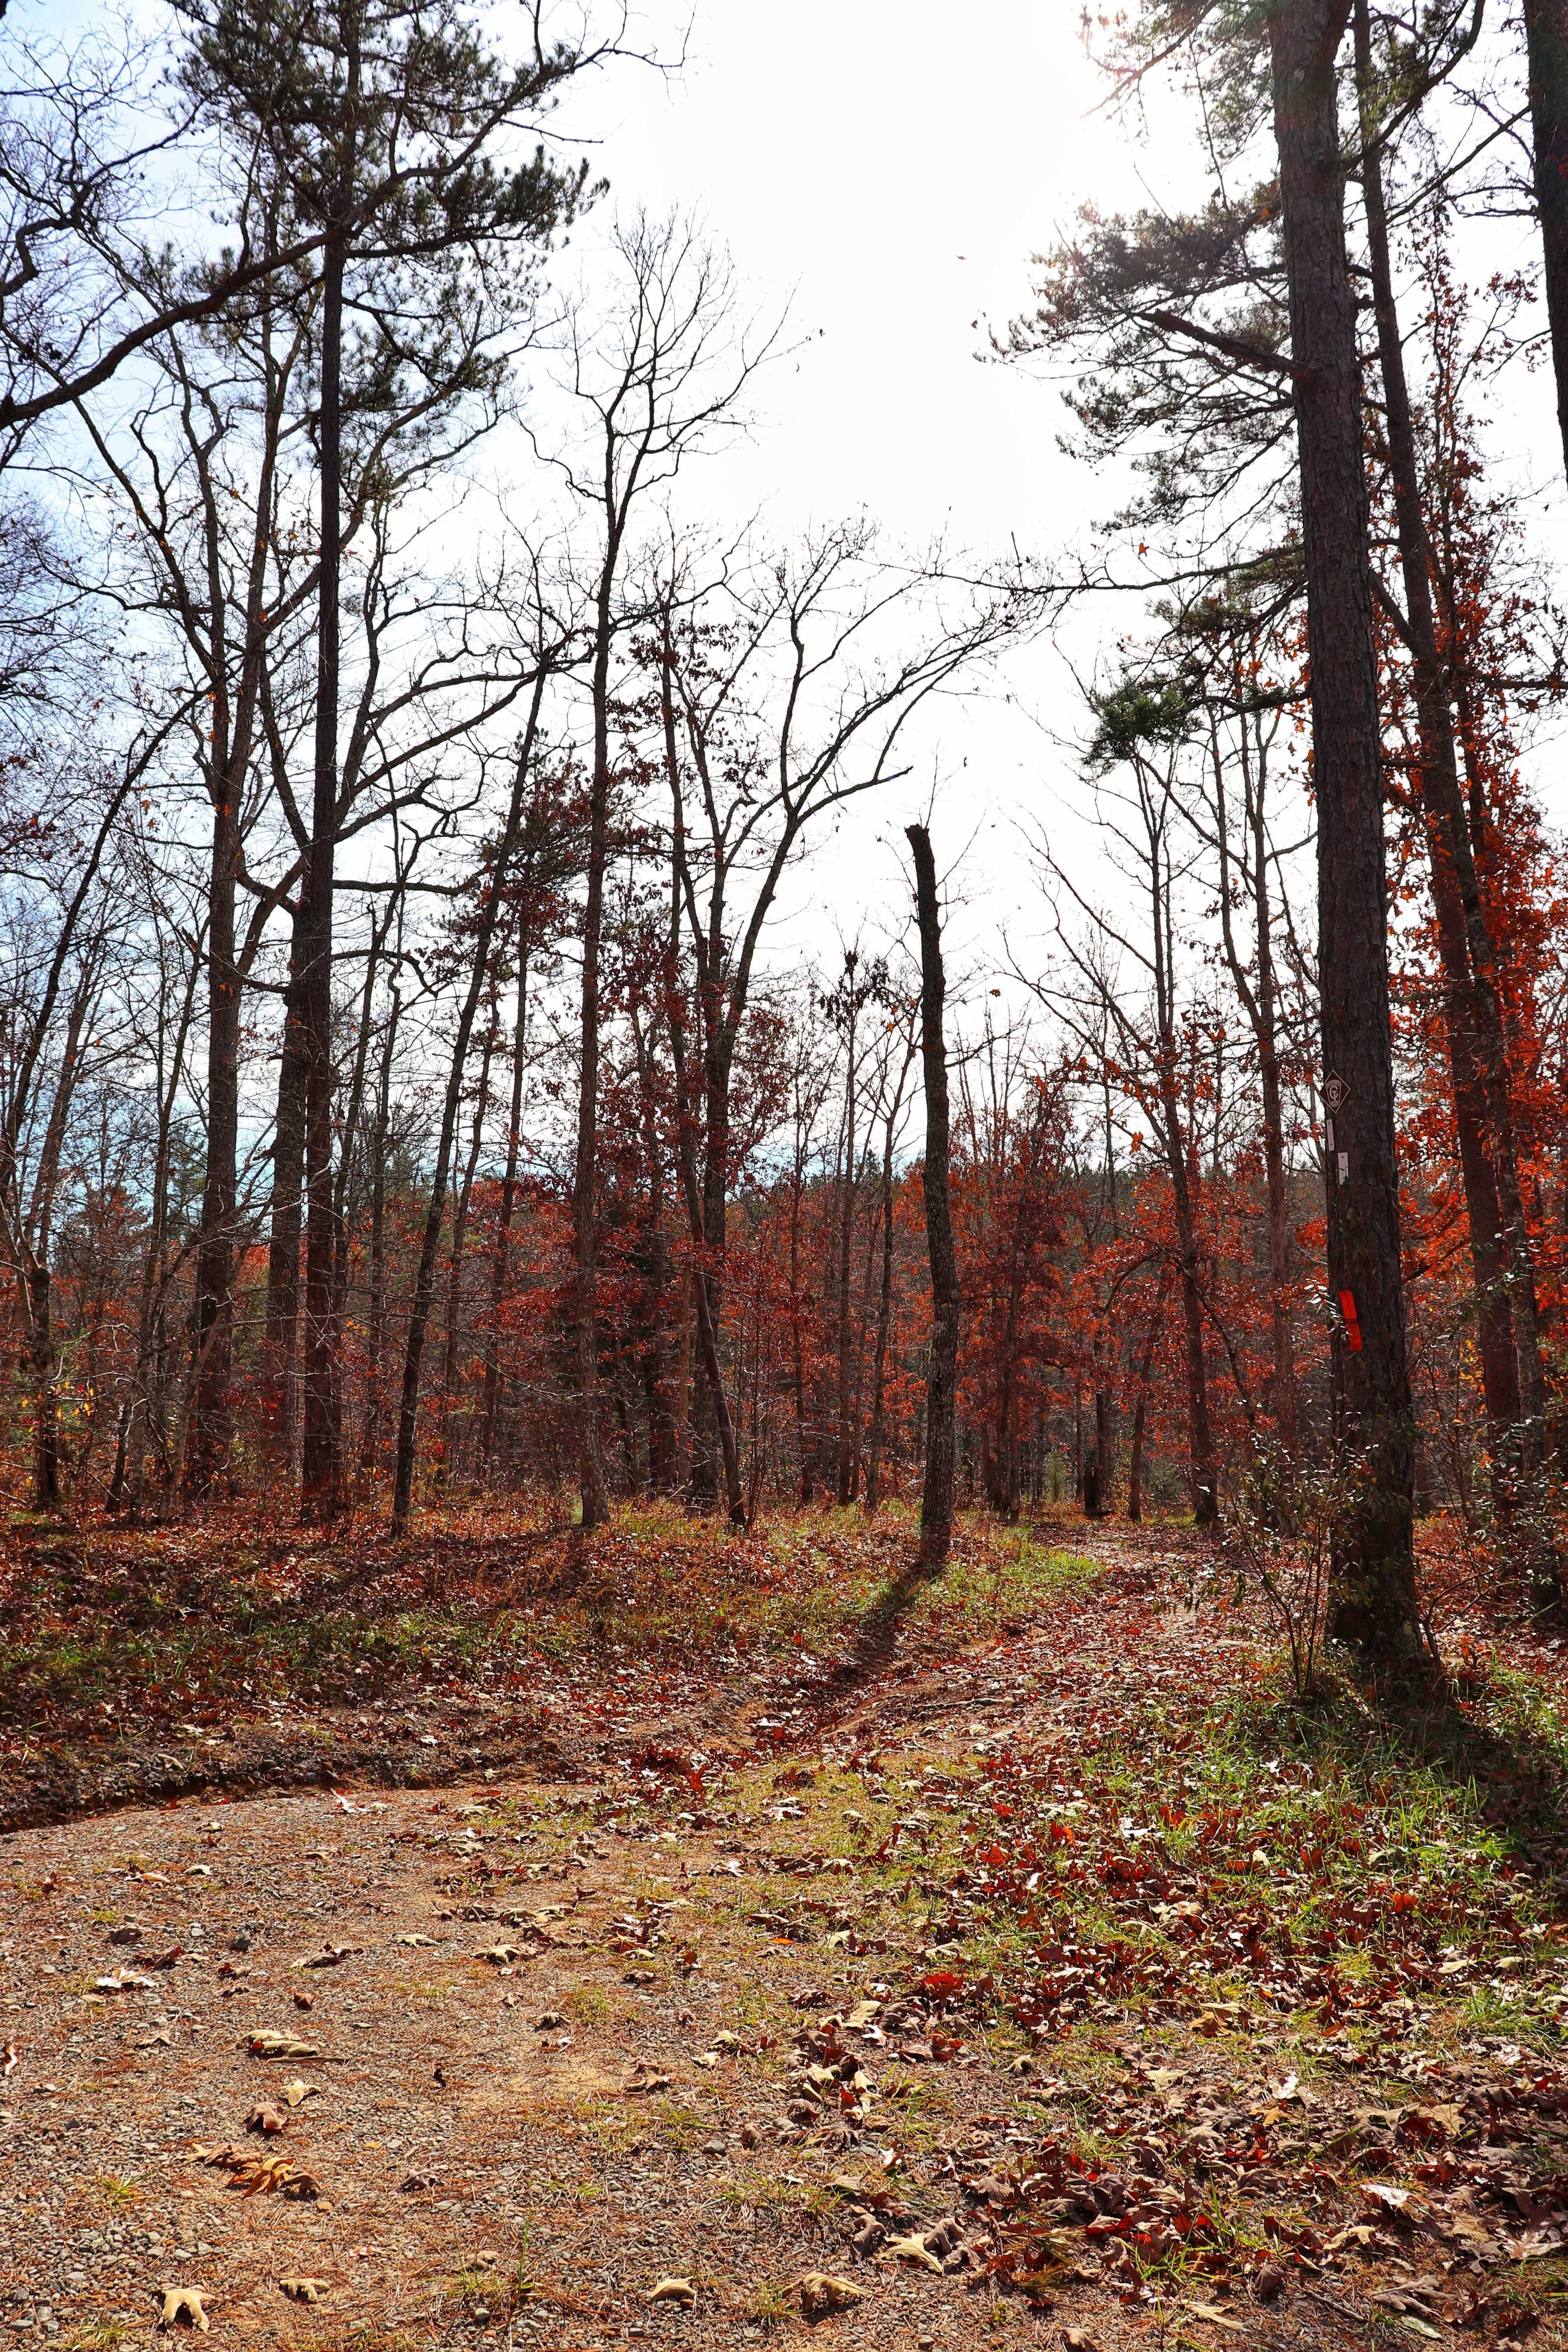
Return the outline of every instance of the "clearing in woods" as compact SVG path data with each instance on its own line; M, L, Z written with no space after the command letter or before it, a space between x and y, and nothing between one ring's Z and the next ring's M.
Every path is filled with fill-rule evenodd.
M1563 2343L1568 2202L1563 1672L1549 1643L1464 1616L1462 1564L1434 1541L1426 1568L1455 1695L1439 1716L1393 1717L1346 1687L1301 1706L1268 1633L1190 1532L969 1525L940 1587L915 1580L910 1520L826 1511L733 1539L670 1514L625 1514L589 1545L542 1521L452 1518L412 1547L156 1534L17 1539L4 1611L0 2320L19 2346L152 2347L159 2330L318 2347L864 2346Z

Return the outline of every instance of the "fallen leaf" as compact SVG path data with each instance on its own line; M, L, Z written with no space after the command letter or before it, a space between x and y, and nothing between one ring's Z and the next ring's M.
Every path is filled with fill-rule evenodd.
M813 2319L852 2308L867 2298L868 2290L840 2274L808 2271L797 2283L803 2317Z
M270 2104L263 2102L252 2105L245 2119L246 2128L269 2136L280 2133L288 2127L288 2115Z
M159 2324L162 2328L167 2328L179 2322L198 2327L202 2332L209 2332L209 2319L204 2308L204 2290L188 2287L170 2287L163 2290L163 2315Z
M297 2107L308 2097L321 2095L321 2086L310 2084L296 2077L282 2085L281 2095L290 2109Z
M1233 2333L1241 2334L1248 2332L1247 2328L1214 2305L1194 2301L1186 2301L1182 2307L1211 2326L1215 2326Z
M319 2048L275 2030L262 2030L250 2036L247 2045L251 2055L269 2058L316 2059L322 2055Z
M643 2095L667 2090L670 2087L670 2079L668 2074L650 2068L640 2061L622 2086L625 2095Z
M691 2280L682 2277L670 2276L660 2279L644 2298L650 2303L675 2303L686 2307L695 2305L696 2291Z
M306 2275L294 2275L279 2279L280 2291L288 2297L300 2303L313 2305L321 2302L330 2291L330 2282L321 2278Z
M0 2071L0 2079L8 2079L15 2071L19 2063L19 2053L16 2042L9 2042L5 2045L4 2064Z
M1387 2183L1362 2181L1361 2193L1363 2200L1377 2210L1393 2214L1400 2213L1408 2206L1412 2193L1409 2189Z
M1347 2224L1325 2242L1324 2252L1331 2254L1344 2251L1347 2247L1366 2248L1376 2241L1379 2234L1373 2227L1364 2224Z
M155 1980L148 1975L121 1968L111 1976L102 1977L95 1980L95 1990L103 1994L116 1994L132 1990L153 1989Z
M475 1958L492 1966L499 1967L511 1966L522 1956L521 1948L509 1944L501 1943L476 1953Z
M334 1945L329 1942L321 1952L294 1962L295 1967L313 1969L335 1967L350 1957L363 1956L363 1948L345 1945Z
M394 1940L397 1945L411 1948L434 1948L437 1939L416 1932L404 1932L396 1935Z
M942 2274L942 2265L941 2260L930 2251L924 2235L911 2234L891 2238L883 2250L882 2258L905 2260L919 2263L938 2274Z

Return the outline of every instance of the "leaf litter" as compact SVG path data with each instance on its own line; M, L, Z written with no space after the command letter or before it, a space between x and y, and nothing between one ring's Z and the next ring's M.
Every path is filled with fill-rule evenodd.
M75 2129L52 2158L90 2235L112 2140L130 2137L153 2240L219 2245L226 2311L328 2277L342 2325L514 2333L547 2309L572 2314L584 2343L618 2341L637 2311L665 2311L692 2342L737 2343L792 2303L809 2323L840 2315L866 2343L991 2343L998 2326L1047 2327L1113 2348L1145 2324L1333 2345L1375 2331L1553 2343L1568 2224L1568 2084L1559 2057L1568 1967L1557 1924L1556 1755L1546 1693L1528 1692L1533 1750L1506 1728L1524 1711L1501 1669L1471 1708L1494 1743L1468 1775L1354 1706L1303 1722L1246 1626L1193 1592L1193 1563L1121 1548L979 1643L928 1626L867 1673L812 1654L779 1670L724 1728L692 1719L674 1682L660 1714L567 1780L393 1792L379 1814L257 1798L225 1806L209 1830L179 1811L133 1822L145 1949L184 1926L170 1896L201 1847L206 1942L243 1933L252 1974L226 1984L122 1969L112 2003L33 1975L35 2073L71 2057ZM244 2061L324 2056L268 2019L289 2001L287 1945L328 1925L350 1935L316 1995L337 2069L329 2093L297 2077L257 2101ZM23 1833L59 1874L48 1899L61 1932L85 1928L97 1873L119 1868L124 1822ZM440 1920L504 1919L534 1989L524 2013L486 1969L442 1973ZM168 2142L164 2082L127 2021L180 2038L181 2087L207 2138ZM301 2145L285 2154L222 2137L265 2109ZM241 2001L240 2047L205 2024L217 1998ZM53 2306L85 2321L95 2306L60 2282ZM142 2254L102 2265L101 2296ZM266 2205L268 2256L246 2216Z

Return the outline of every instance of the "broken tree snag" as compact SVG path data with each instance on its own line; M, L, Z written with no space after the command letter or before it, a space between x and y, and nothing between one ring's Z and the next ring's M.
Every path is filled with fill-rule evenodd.
M939 1573L945 1565L951 1538L954 1477L956 1370L959 1331L959 1288L949 1200L949 1111L945 1047L942 1024L945 985L933 857L927 828L914 824L906 828L915 864L921 967L921 1038L926 1117L923 1192L933 1316L927 1395L925 1469L921 1523L921 1563L929 1573Z

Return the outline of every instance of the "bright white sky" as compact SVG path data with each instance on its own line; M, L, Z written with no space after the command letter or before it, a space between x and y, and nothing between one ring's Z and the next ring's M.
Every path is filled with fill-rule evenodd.
M1001 327L1028 303L1029 260L1089 197L1107 211L1188 196L1182 103L1147 148L1098 108L1106 86L1080 48L1074 0L994 0L982 23L930 0L800 0L784 11L745 0L693 0L689 34L679 5L647 0L628 37L684 67L667 76L626 66L574 91L568 121L595 133L614 205L695 214L730 253L761 314L789 298L799 352L763 385L763 423L753 442L692 473L682 495L726 522L755 512L779 534L865 508L896 538L918 544L938 530L982 557L1016 542L1026 556L1059 559L1121 497L1056 446L1067 416L1052 384L983 360L987 320ZM795 921L793 944L832 956L835 934L898 908L902 827L940 777L933 824L940 865L960 859L952 926L974 986L992 979L1001 928L1026 961L1045 929L1023 834L1043 828L1091 897L1114 893L1068 747L1083 723L1078 693L1063 656L1043 641L1012 662L994 694L936 714L910 781L849 818L855 855L818 858ZM1510 370L1503 412L1489 418L1504 467L1561 509L1560 467L1547 370L1531 376ZM1531 264L1531 224L1492 220L1466 232L1461 256L1474 279ZM1066 640L1081 672L1138 616L1134 602L1077 611ZM1542 775L1549 812L1568 821L1568 787L1553 757Z
M574 94L570 121L604 133L595 159L611 180L610 205L692 213L729 251L757 313L769 316L789 299L794 353L762 381L756 437L683 480L683 499L732 522L757 512L770 535L868 510L894 540L919 545L937 532L973 553L1058 551L1097 511L1095 487L1055 446L1064 415L1054 390L982 360L987 317L1001 325L1027 300L1027 261L1090 189L1131 199L1137 191L1103 168L1120 144L1104 121L1086 119L1101 89L1079 49L1068 1L995 0L976 39L951 8L919 0L800 0L784 11L749 0L695 0L684 68L668 77L626 66ZM970 844L958 883L970 952L1003 921L1015 929L1031 897L1016 819L1069 822L1056 786L1073 787L1072 772L1040 725L1076 728L1068 675L1047 645L1015 664L984 702L944 705L921 740L912 778L851 818L854 855L818 858L795 930L798 942L831 956L835 937L901 908L902 824L923 812L935 767L941 779L932 824L940 864ZM649 7L635 21L630 38L668 58L680 54L683 19L674 8Z

